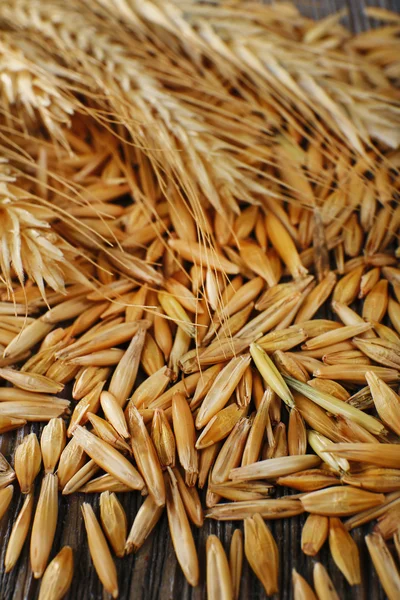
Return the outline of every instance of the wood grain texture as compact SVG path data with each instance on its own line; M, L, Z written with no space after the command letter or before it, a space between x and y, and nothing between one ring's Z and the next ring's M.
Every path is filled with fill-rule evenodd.
M177 563L168 530L167 520L165 514L153 533L136 555L130 555L122 559L116 559L121 600L202 600L206 598L205 585L193 589L187 584ZM371 530L372 525L357 529L352 533L360 551L363 576L363 584L350 588L333 562L326 543L316 559L305 556L300 550L300 538L305 516L270 523L279 548L280 560L280 593L274 597L283 600L292 600L291 572L294 567L311 583L314 561L319 560L326 566L342 600L381 600L385 597L370 562L363 537ZM51 558L66 544L73 546L75 566L73 582L66 600L103 600L107 598L91 563L80 508L83 499L90 502L99 515L99 495L75 495L59 498L59 521ZM12 526L24 500L19 493L15 493L11 504L0 524L0 600L33 600L38 597L39 583L33 579L29 564L29 543L25 544L22 554L15 568L7 576L3 569L6 546ZM375 25L366 18L363 8L369 5L377 5L400 12L400 0L326 0L322 2L309 0L296 2L303 13L313 18L319 18L347 6L349 11L348 24L356 31ZM239 522L225 524L207 520L202 529L194 531L201 567L201 580L205 582L205 545L208 534L214 533L220 538L226 550L228 550L233 530L241 526ZM12 464L16 446L26 434L32 431L40 435L43 425L35 424L14 432L0 436L0 450ZM261 600L266 595L245 560L240 595L241 600ZM138 493L118 495L127 515L129 528L142 501ZM37 500L40 486L40 476L35 485L35 496Z

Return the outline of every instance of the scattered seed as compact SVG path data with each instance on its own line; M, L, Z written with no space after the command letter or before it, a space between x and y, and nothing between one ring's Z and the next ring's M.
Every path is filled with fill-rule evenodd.
M90 504L84 502L81 507L83 517L87 535L90 554L97 573L106 591L114 598L118 598L118 586L116 568L114 563L108 546L100 525Z
M213 535L209 535L207 539L206 546L207 572L207 597L211 600L232 600L233 594L231 576L228 560L223 547L217 536Z
M100 518L103 529L111 546L118 557L122 557L125 552L125 547L127 531L127 521L125 512L122 506L113 492L105 491L100 494Z
M14 459L14 463L15 473L19 483L22 493L28 493L30 492L35 479L40 470L41 462L42 458L39 443L36 434L32 433L27 435L17 447Z
M247 517L244 522L244 534L245 542L244 547L246 557L251 567L261 582L267 595L269 596L278 592L278 580L279 558L277 545L268 527L265 523L260 514L255 514L251 517Z
M39 596L39 600L61 600L67 592L71 584L73 575L73 550L68 546L64 546L56 556L49 564L43 576L40 588Z
M316 514L310 514L303 526L301 538L301 548L304 553L310 556L315 556L319 551L327 539L329 531L329 519L324 516Z
M52 548L57 524L58 512L58 476L48 472L44 477L42 481L40 493L33 521L30 545L30 561L33 574L36 579L42 577L47 565L48 559Z
M384 590L390 600L394 600L399 597L400 591L400 575L396 565L390 552L381 536L376 533L371 533L365 537L365 539L370 556Z
M350 585L356 585L361 583L360 558L357 545L349 533L344 526L340 519L332 516L329 520L329 541L330 551L335 563L343 574Z

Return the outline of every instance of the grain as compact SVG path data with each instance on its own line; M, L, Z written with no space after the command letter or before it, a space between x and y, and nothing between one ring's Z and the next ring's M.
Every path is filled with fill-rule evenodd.
M195 328L191 319L183 307L174 296L164 293L158 293L158 300L166 315L171 319L190 337L195 337Z
M399 435L400 435L400 398L392 388L391 388L373 372L367 372L366 377L377 412L387 427Z
M300 324L311 319L327 299L330 295L336 283L336 276L333 272L329 272L323 280L313 289L309 293L302 303L297 313L295 320L295 324Z
M65 447L60 457L57 474L60 488L63 489L72 478L81 468L84 464L86 460L86 455L84 451L73 437Z
M248 367L240 380L238 385L236 389L236 402L240 408L245 409L250 404L252 392L252 381L253 377L252 368Z
M264 394L251 427L244 450L241 464L244 466L257 462L260 455L265 431L270 418L269 415L270 405L273 395L271 388L268 388Z
M242 520L255 514L258 513L265 519L279 519L288 517L298 515L304 512L301 502L285 498L277 500L269 499L260 500L242 501L220 504L212 508L206 512L206 517L212 519L225 521L236 520Z
M290 411L288 430L288 447L289 455L302 455L306 454L307 444L307 435L304 421L299 411L295 408Z
M59 322L70 320L75 318L92 307L93 303L83 296L76 296L78 297L71 298L59 304L55 307L49 310L43 315L42 320L46 323L56 324Z
M213 465L222 445L221 441L210 446L200 451L199 462L199 470L198 485L201 490L203 488L207 480L210 470Z
M327 446L331 447L335 445L331 443L330 439L321 434L311 430L309 430L307 434L308 443L319 457L325 462L332 471L339 473L350 471L350 466L347 460L339 457L335 457L335 452L327 452L326 450Z
M231 600L233 595L231 576L228 560L223 547L217 536L213 535L209 535L206 542L207 580L207 597L211 600Z
M164 392L171 380L172 376L172 371L164 366L150 376L138 386L132 395L127 406L134 404L138 408L146 408L150 402L156 400Z
M105 491L113 492L118 493L126 492L130 492L132 488L122 483L109 474L105 474L91 480L80 488L79 491L83 493L101 493Z
M216 253L196 242L186 242L182 240L170 239L169 242L169 246L185 259L192 262L197 265L211 268L231 274L236 274L239 272L239 268L228 260L221 254Z
M111 348L109 349L95 352L72 359L69 362L74 365L83 366L90 366L107 367L117 365L120 361L124 355L124 351L117 348Z
M33 494L27 494L21 509L13 525L7 545L6 553L4 559L4 568L6 573L10 572L17 562L28 534L31 523L33 506Z
M158 311L154 316L154 326L153 324L155 340L158 346L162 352L166 362L168 360L172 349L173 342L169 320L165 318L165 314L160 307Z
M251 567L261 582L268 596L278 592L278 577L279 561L278 548L270 530L258 513L245 519L244 524L244 537L245 541L244 546L246 557Z
M242 501L263 499L270 496L273 492L274 486L270 484L258 481L243 482L235 483L228 481L217 484L210 480L208 488L211 492L232 501Z
M297 360L294 353L285 353L277 349L272 356L274 363L281 375L290 376L296 379L305 383L308 380L309 376L308 372L301 362Z
M400 575L396 565L390 552L381 536L375 533L373 533L366 536L365 539L373 564L386 594L390 600L393 600L399 596L400 590Z
M301 299L301 294L297 293L293 293L289 298L282 298L252 319L238 331L235 337L244 338L248 337L253 341L259 334L264 334L269 331L274 327L278 327L285 328L292 323L290 318L290 323L286 324L283 319L292 310L296 309Z
M301 575L300 576L294 568L292 574L293 588L293 592L294 600L316 600L316 597L311 587Z
M142 489L144 486L144 482L141 476L129 461L113 447L107 443L101 440L81 426L77 426L73 433L74 439L82 448L97 464L120 482L133 489Z
M293 407L294 404L292 395L283 378L270 358L259 345L254 343L250 345L250 353L262 377L269 385L276 394L289 406Z
M328 487L337 485L339 481L335 475L327 470L317 469L308 469L297 473L277 478L276 482L279 485L290 487L302 492L309 492Z
M314 587L318 598L321 598L325 600L339 600L339 596L336 591L334 586L325 568L321 563L317 562L314 566L313 575L314 583Z
M121 405L113 394L109 391L102 391L100 395L100 404L107 419L119 435L123 438L129 438L130 436L126 420Z
M399 379L399 371L396 369L387 368L373 365L351 365L343 363L332 366L324 366L318 367L313 371L314 376L328 379L335 378L352 383L361 384L365 383L365 378L366 372L370 371L373 372L387 382L398 381Z
M96 334L88 341L81 343L79 341L56 353L56 357L63 360L68 360L82 356L92 352L96 352L111 348L132 339L133 335L141 328L146 328L151 324L147 321L143 320L127 324L127 323L118 324Z
M182 328L178 328L176 332L175 338L170 352L169 361L168 365L172 372L172 376L174 380L178 377L181 364L181 358L187 356L190 352L188 354L189 347L191 342L190 337ZM160 367L161 363L161 360L157 366ZM200 343L198 338L196 343ZM197 339L199 334L196 332Z
M91 413L97 413L100 406L100 397L105 383L104 381L100 381L76 404L68 426L67 435L69 438L71 436L78 425L82 425L86 423Z
M338 517L331 517L329 520L329 545L331 554L336 564L345 577L348 582L351 586L361 583L360 557L357 545Z
M188 516L191 522L199 528L203 525L204 518L203 509L197 489L194 487L188 487L178 468L171 469L172 470L176 480L178 488L180 494Z
M107 368L87 367L79 371L76 377L72 392L72 395L75 400L80 400L87 396L96 389L103 383L103 386L108 377L110 370Z
M142 475L149 492L153 497L156 503L162 507L165 503L165 489L163 476L161 467L156 450L142 418L137 409L132 405L128 411L128 421L131 438L131 444L133 453L139 470Z
M393 505L384 513L378 517L378 522L374 527L374 531L382 535L383 539L387 540L393 537L396 532L398 528L400 510L398 505Z
M26 436L18 446L15 453L14 462L15 473L19 483L20 487L22 493L30 493L34 481L40 470L42 458L39 443L36 434L32 433Z
M393 492L400 489L400 469L391 469L376 467L367 467L359 473L347 473L342 475L342 481L354 487L357 487L371 491L381 493Z
M141 354L145 340L146 332L146 327L140 328L132 338L126 351L114 371L109 386L108 393L112 395L120 406L124 406L132 390L133 385L135 381L139 367Z
M85 464L73 475L62 489L62 494L67 495L71 494L77 491L81 488L99 471L99 466L92 460L90 460Z
M121 557L124 555L127 532L127 520L125 512L116 495L107 491L103 491L100 496L100 518L103 529L110 544L116 556Z
M136 552L142 545L157 523L163 512L163 507L156 504L152 496L150 494L144 501L136 515L127 539L125 547L125 552L128 554L132 552Z
M315 556L319 551L327 539L329 531L329 519L324 516L316 514L310 514L303 526L301 537L301 548L304 553L310 556Z
M106 591L114 598L118 598L118 585L116 569L108 546L106 540L99 523L91 506L87 503L83 503L81 507L83 517L86 530L90 554L97 573Z
M0 434L2 434L24 426L28 422L24 419L15 418L3 415L0 415Z
M43 461L43 465L46 473L53 473L66 444L66 435L65 424L63 420L59 418L55 419L51 419L43 429L40 441L41 452Z
M361 411L346 403L341 401L327 393L315 390L310 386L301 382L299 382L292 378L286 377L286 379L291 387L305 396L332 414L342 415L352 420L374 434L378 434L383 432L384 428L377 419L365 414Z
M239 382L246 369L250 363L250 355L244 355L236 358L232 358L230 362L220 371L204 399L196 417L195 423L197 429L204 427L227 403L229 399Z
M172 417L177 450L180 462L185 471L185 479L187 484L191 487L195 485L198 474L198 453L195 446L196 440L195 427L189 405L186 399L182 393L175 393L172 399Z
M123 439L109 422L94 414L86 411L85 414L90 422L96 435L103 440L108 443L119 451L123 452L125 454L130 454L132 451L130 446L128 442Z
M17 387L23 390L37 393L54 394L61 392L64 386L42 375L34 373L18 372L8 368L0 368L0 377L8 381Z
M341 400L346 401L350 398L350 394L342 385L337 382L333 380L319 379L311 379L306 383L312 387L323 392L325 392Z
M258 245L251 241L241 240L239 249L240 256L246 267L264 279L270 287L271 287L278 283L270 260L265 252Z
M68 546L64 546L47 567L42 580L39 593L39 600L61 600L67 592L70 586L72 581L74 565L73 560L73 553L72 548Z
M356 336L370 329L371 325L370 322L358 325L350 326L345 326L325 333L306 341L302 347L307 350L322 348L332 344L336 344L340 342Z
M233 481L237 480L242 481L263 478L275 478L316 466L320 464L319 458L314 455L301 455L297 456L288 456L260 461L256 463L234 469L230 472L230 477Z
M373 340L361 340L358 338L354 338L354 343L366 356L378 363L387 367L398 369L399 365L398 353L400 345L396 339L395 343L388 340L377 339Z
M242 459L247 437L251 426L249 419L243 417L238 421L228 437L223 444L222 447L217 456L211 474L211 482L216 483L222 483L228 480L231 476L231 474L240 463Z
M378 453L376 444L366 443L361 444L357 443L341 443L325 447L327 452L333 451L340 457L346 458L353 461L360 462L364 462L379 466L391 468L400 468L400 450L397 444L380 444Z
M362 317L367 321L372 319L379 323L385 315L388 304L388 283L386 280L382 279L375 284L368 294L364 301L362 313Z
M199 579L199 568L198 559L193 537L183 503L178 488L174 474L169 469L169 474L166 478L166 503L169 528L176 555L185 577L190 585L194 586L198 585Z
M8 344L4 351L3 356L6 357L12 357L14 358L20 354L34 347L39 342L53 329L53 325L45 322L40 319L36 319L31 323L17 336Z
M42 481L39 497L33 521L30 545L30 561L33 574L36 579L41 577L45 571L54 540L57 523L58 513L58 476L48 472L44 477Z
M351 515L363 510L377 506L383 503L385 499L384 494L377 494L347 486L342 487L333 487L312 492L301 497L300 501L305 509L311 513L329 516L344 516Z
M264 351L271 352L278 350L286 351L302 343L307 337L307 335L301 327L295 325L285 329L283 329L270 332L258 340L258 345L261 346Z
M231 404L221 410L210 420L197 439L195 446L199 450L206 448L227 437L240 419L244 415L244 410L236 404Z
M14 488L12 485L8 485L8 486L0 490L0 519L2 519L5 514L13 496Z
M233 600L237 600L239 596L243 562L243 535L241 529L235 529L232 536L231 541L229 555L229 563L232 585L232 594Z

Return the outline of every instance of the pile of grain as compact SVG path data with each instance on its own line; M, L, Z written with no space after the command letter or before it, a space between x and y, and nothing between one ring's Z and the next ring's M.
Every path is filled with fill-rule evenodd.
M100 515L82 501L82 521L93 563L107 593L119 596L115 559L140 548L165 511L177 559L190 585L201 584L198 556L191 527L202 527L204 518L245 522L234 533L228 555L216 535L208 536L206 551L208 597L213 600L239 598L243 555L269 595L278 592L278 547L266 522L309 513L302 532L302 552L314 557L328 538L332 558L351 586L361 583L360 552L350 533L356 527L376 520L373 532L365 536L369 554L389 600L400 598L400 575L388 543L400 554L400 273L398 249L400 172L400 17L382 9L369 9L369 15L385 22L382 28L353 36L340 23L343 12L316 23L301 16L292 5L220 4L182 2L83 0L4 0L0 5L0 156L0 379L0 433L12 432L33 422L46 422L40 437L27 432L10 463L0 454L0 516L4 517L15 490L26 496L6 546L5 571L13 569L29 536L33 577L42 579L39 599L62 598L73 578L73 551L66 545L49 564L58 520L59 494L100 494ZM325 567L315 562L313 589L297 571L292 572L295 599L338 598ZM122 492L146 496L133 522L129 523L118 496ZM39 495L34 492L37 476L41 481Z

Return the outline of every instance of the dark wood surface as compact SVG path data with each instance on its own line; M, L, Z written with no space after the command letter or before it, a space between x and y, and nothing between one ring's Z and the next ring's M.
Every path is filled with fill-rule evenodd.
M193 589L187 584L177 563L168 530L167 520L165 515L138 553L116 560L121 600L201 600L206 597L205 584ZM270 523L279 548L280 560L280 593L275 597L284 600L292 600L291 572L294 567L311 583L313 564L319 559L328 569L341 599L368 600L381 600L385 597L372 567L363 538L373 526L355 529L353 535L359 547L363 570L363 582L361 586L350 587L332 561L326 544L315 559L308 558L301 552L300 543L301 531L305 516ZM98 515L99 495L75 495L59 498L59 519L51 559L66 543L74 549L75 570L72 585L66 599L71 600L103 600L107 597L91 563L80 508L83 500L91 502ZM33 579L29 564L29 540L25 545L19 561L12 571L6 575L3 568L5 552L12 525L24 501L15 486L15 494L7 513L0 523L0 600L32 600L38 597L39 583ZM347 5L349 10L349 26L356 31L375 25L367 19L363 10L368 5L380 6L400 12L400 0L378 0L374 2L362 0L310 0L297 3L303 12L314 19L324 16ZM217 534L228 551L233 529L241 526L241 522L221 523L206 520L202 529L194 531L201 567L201 581L205 582L205 542L210 533ZM35 424L0 437L0 450L13 465L14 449L24 435L32 431L40 435L43 425ZM244 562L241 590L241 600L257 600L267 597L245 560ZM138 493L119 494L119 498L126 512L130 528L142 500ZM40 476L36 483L36 499L39 493Z

